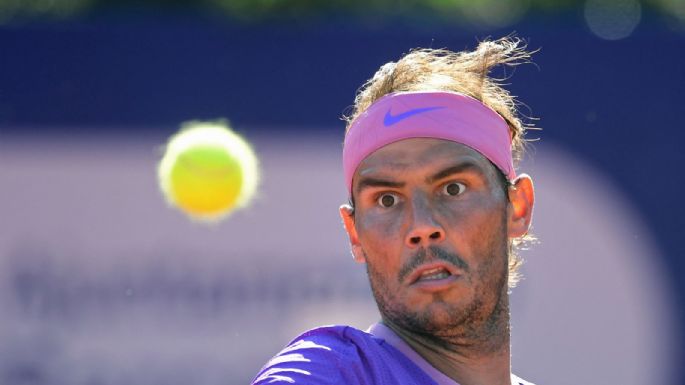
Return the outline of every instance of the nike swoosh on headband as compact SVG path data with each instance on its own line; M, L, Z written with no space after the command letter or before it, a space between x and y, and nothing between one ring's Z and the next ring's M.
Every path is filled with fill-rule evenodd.
M467 146L480 153L496 165L507 177L511 181L517 177L513 165L510 128L502 116L481 101L460 93L447 91L417 91L392 93L384 96L376 101L354 120L347 130L343 146L343 171L348 193L352 193L353 178L357 169L363 160L382 147L401 140L415 138L431 138L452 141ZM406 111L393 116L392 111ZM430 110L431 114L422 114Z
M404 112L397 115L393 116L389 108L385 115L383 122L384 126L390 126L395 124L412 116L434 110L445 108L444 106L435 106L431 107L427 107L412 109Z

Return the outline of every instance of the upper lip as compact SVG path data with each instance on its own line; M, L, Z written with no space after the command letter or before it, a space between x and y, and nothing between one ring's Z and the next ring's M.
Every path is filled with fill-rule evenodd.
M438 262L432 262L421 265L415 269L408 277L409 285L417 282L423 273L429 270L437 268L443 268L448 271L452 275L459 275L460 271L457 267L447 262L440 261Z

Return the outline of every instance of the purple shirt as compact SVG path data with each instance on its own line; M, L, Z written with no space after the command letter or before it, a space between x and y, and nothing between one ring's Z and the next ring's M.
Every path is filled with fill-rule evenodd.
M309 330L293 340L290 344L267 363L253 380L253 385L274 384L314 384L318 385L347 384L372 385L391 384L460 385L436 369L414 351L392 331L382 324L376 324L369 328L369 333L347 326L326 326ZM512 385L533 385L518 378L512 374Z

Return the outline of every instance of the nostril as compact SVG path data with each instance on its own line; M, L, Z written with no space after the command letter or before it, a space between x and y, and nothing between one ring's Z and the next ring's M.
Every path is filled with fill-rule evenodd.
M432 239L439 239L440 237L440 233L436 231L437 232L432 233L429 237Z
M420 243L420 237L412 237L411 239L410 237L410 241L412 244L416 244Z

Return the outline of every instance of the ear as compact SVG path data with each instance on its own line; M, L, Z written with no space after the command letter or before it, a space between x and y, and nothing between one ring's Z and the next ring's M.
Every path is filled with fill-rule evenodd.
M364 263L366 262L362 248L358 238L357 232L355 227L354 216L354 210L349 204L345 204L340 207L339 211L346 231L349 237L351 251L353 255L353 259L358 263Z
M508 222L508 238L515 238L524 236L529 230L532 219L534 200L534 192L532 180L527 174L521 174L514 182L508 191L509 199Z

